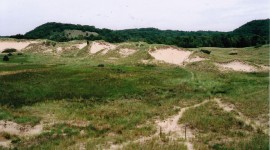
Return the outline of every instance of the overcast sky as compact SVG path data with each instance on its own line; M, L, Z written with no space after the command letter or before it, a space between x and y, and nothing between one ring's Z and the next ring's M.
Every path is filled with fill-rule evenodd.
M226 31L230 31L249 21L256 19L263 19L270 18L270 13L269 0L0 0L0 35L10 35L19 33L23 34L28 31L33 29L38 26L47 22L57 22L78 24L89 25L93 25L99 28L122 29L132 28L151 27L162 29L167 29L191 31L204 30Z

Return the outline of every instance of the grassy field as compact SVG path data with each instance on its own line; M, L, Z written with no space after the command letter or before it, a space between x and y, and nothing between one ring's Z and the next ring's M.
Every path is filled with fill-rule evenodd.
M269 44L259 48L244 48L240 49L228 48L202 48L212 50L212 55L199 53L200 48L190 50L195 51L194 55L200 56L209 59L203 62L195 62L183 67L173 65L152 63L148 64L141 63L140 59L153 59L146 53L148 48L155 47L161 45L149 45L145 43L139 43L138 52L131 56L113 61L108 61L110 57L118 57L116 53L112 52L105 56L86 56L87 48L62 55L43 54L30 52L26 52L22 55L12 55L9 62L0 61L0 120L8 120L21 124L34 126L40 123L44 125L43 132L37 136L28 138L2 133L0 137L8 140L11 139L13 148L24 149L76 149L83 147L90 149L99 149L108 148L113 144L119 144L135 140L141 137L149 137L157 132L155 122L158 118L162 120L178 113L179 109L172 109L176 106L182 108L194 105L206 100L217 98L232 105L240 112L255 122L259 122L261 130L256 130L235 118L234 112L226 112L219 108L215 102L209 102L201 106L187 110L179 121L179 124L188 124L195 134L195 138L191 141L196 149L269 149L268 136L261 131L268 129L269 113L268 93L269 89L269 72L253 72L249 73L239 72L220 72L213 62L228 62L234 60L239 60L258 65L268 65L269 55ZM183 141L160 140L159 136L141 144L133 143L127 144L123 149L187 149ZM138 43L122 44L123 47L135 48ZM238 51L239 55L227 55L232 50ZM98 67L98 64L104 64L104 67Z

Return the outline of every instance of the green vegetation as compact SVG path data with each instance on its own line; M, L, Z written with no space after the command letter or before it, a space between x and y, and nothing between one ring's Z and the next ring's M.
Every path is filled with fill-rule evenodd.
M18 51L17 50L13 48L7 48L9 49L5 49L5 50L1 52L4 53L10 53Z
M24 35L10 36L14 38L43 39L48 39L56 41L61 41L80 40L84 39L91 40L104 40L109 42L116 43L130 41L136 41L134 42L143 41L152 44L154 43L159 44L175 45L181 47L237 47L258 46L269 43L269 18L264 20L255 20L248 23L231 32L204 31L190 32L183 31L163 30L152 28L131 29L125 30L119 30L99 29L92 26L86 26L69 24L53 23L47 23L40 26L29 32Z
M89 149L103 149L115 144L115 145L151 136L157 132L155 121L159 119L163 120L178 113L181 108L192 106L208 99L219 98L225 103L232 105L240 112L252 120L260 123L260 130L255 130L244 122L236 118L236 111L228 112L224 111L213 101L192 109L188 109L180 120L178 124L188 124L192 131L194 131L195 138L190 140L196 149L269 149L268 135L264 134L261 130L268 129L268 112L269 72L246 73L242 72L221 72L213 63L234 61L235 60L244 61L255 65L268 65L269 55L269 45L264 45L258 48L253 47L239 48L223 48L207 47L190 49L194 56L199 56L208 59L201 62L190 63L183 67L168 64L150 63L153 59L146 50L156 47L165 47L157 44L152 45L142 42L121 43L121 48L133 48L139 51L127 57L118 57L117 50L109 52L105 55L89 55L86 47L80 50L76 49L64 52L60 55L53 54L43 54L39 48L34 47L28 51L24 51L23 55L13 55L8 62L0 61L0 120L8 120L24 125L38 125L41 121L44 126L43 132L39 135L27 138L1 133L0 138L11 139L15 149L78 149L82 147ZM184 139L172 141L167 136L161 137L157 136L142 143L129 143L123 149L187 149ZM48 41L41 44L46 45L53 50L60 46L66 45L70 47L76 42L64 43ZM212 51L210 55L200 52L201 49ZM228 55L232 51L237 51L237 55ZM109 57L117 57L117 60L109 61ZM150 60L145 64L140 60Z

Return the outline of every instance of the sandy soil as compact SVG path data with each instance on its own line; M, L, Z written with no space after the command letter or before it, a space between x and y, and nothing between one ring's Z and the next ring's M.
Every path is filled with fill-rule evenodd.
M191 108L195 108L200 106L210 101L211 100L206 100L201 103L193 105L194 106L186 107L182 108L178 114L170 117L168 119L164 120L156 120L156 124L157 132L151 136L147 137L142 137L138 139L133 141L129 141L118 145L112 144L109 149L112 150L123 149L124 146L126 146L131 143L142 143L149 140L154 139L152 138L157 137L161 134L159 133L166 134L166 135L170 140L185 139L185 125L183 124L178 124L179 120L181 119L183 115L187 110ZM193 150L194 148L192 143L190 142L192 138L196 137L195 136L192 131L192 130L187 127L186 128L186 141L184 142L189 150Z
M58 54L62 52L63 50L63 48L61 47L57 47L56 51Z
M86 45L87 47L87 43L83 43L79 44L76 44L75 47L78 47L76 48L81 49L85 47Z
M159 49L152 51L149 52L149 54L157 60L164 61L164 62L178 65L183 65L184 61L187 60L192 53L193 52L188 51L180 50L173 48L168 48L166 49Z
M232 61L234 62L224 63L216 63L216 64L220 69L221 70L223 71L224 70L242 71L243 72L254 72L259 70L256 67L246 64L242 62L236 61Z
M38 43L35 41L20 42L12 41L0 41L0 52L1 52L6 49L9 48L14 48L18 50L19 51L20 51L25 48L30 44L34 43Z
M93 42L92 44L89 52L92 54L94 54L100 51L102 51L102 54L106 54L107 52L116 48L116 46L112 44L104 42Z
M119 52L121 56L126 57L127 57L135 53L137 51L134 49L130 49L126 48L124 49L120 49Z
M225 111L228 112L232 112L232 111L236 112L235 118L239 120L244 122L246 125L251 126L256 132L259 129L263 128L263 124L258 121L254 121L249 118L239 111L237 110L233 104L224 103L219 99L214 99L214 100L218 105L221 108ZM268 134L268 128L262 131L265 132L263 133Z
M37 135L41 133L43 129L43 126L40 124L33 127L29 125L21 125L14 122L1 120L0 123L0 132L4 132L8 133L12 135L23 136L30 136Z

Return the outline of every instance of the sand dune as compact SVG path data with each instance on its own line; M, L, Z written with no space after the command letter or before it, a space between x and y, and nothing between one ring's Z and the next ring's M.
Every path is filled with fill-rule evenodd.
M102 54L106 54L107 52L116 48L116 46L112 44L104 42L93 42L92 44L89 52L92 54L94 54L100 51L103 51Z
M20 42L12 41L0 41L0 52L1 52L6 49L9 48L14 48L18 50L19 51L25 48L30 44L32 43L36 43L38 42L34 41Z
M235 71L250 72L254 72L258 70L256 67L252 66L242 62L236 61L232 61L234 62L224 63L216 63L217 66L220 67L221 70L231 70Z
M164 61L164 62L178 65L183 65L183 62L189 58L189 57L192 53L193 52L183 50L179 50L174 48L168 48L164 49L160 49L153 51L149 52L149 54L157 60Z

